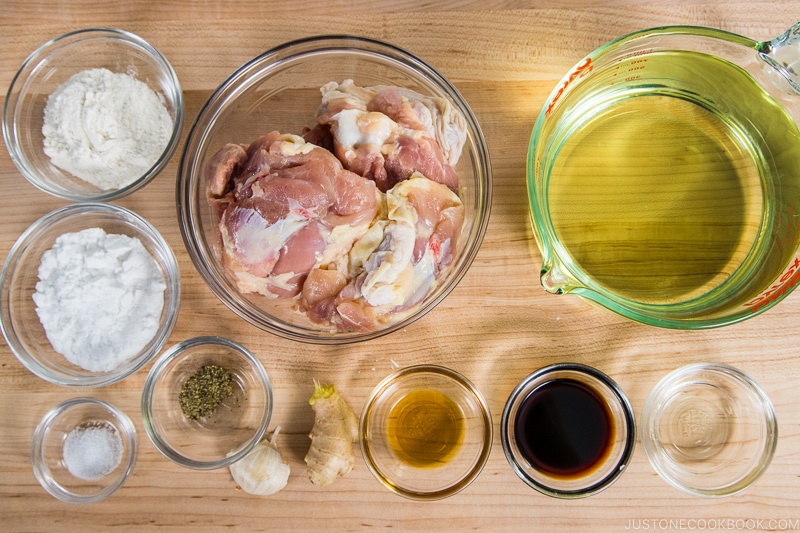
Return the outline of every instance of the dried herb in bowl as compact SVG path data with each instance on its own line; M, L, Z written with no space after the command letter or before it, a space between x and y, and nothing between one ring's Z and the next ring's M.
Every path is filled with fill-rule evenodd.
M184 383L179 394L179 405L185 417L191 420L195 420L206 417L214 413L222 402L231 396L234 391L233 377L229 371L217 365L210 364L202 366Z

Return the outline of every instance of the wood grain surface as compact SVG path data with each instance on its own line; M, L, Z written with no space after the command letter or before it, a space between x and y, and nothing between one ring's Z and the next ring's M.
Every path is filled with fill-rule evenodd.
M202 473L181 468L160 455L149 441L141 423L140 395L149 365L124 381L105 388L76 391L45 383L23 367L4 343L0 347L0 531L162 530L173 531L342 531L365 530L436 531L596 531L724 529L757 530L800 530L800 345L799 340L800 294L796 293L762 316L722 329L692 332L657 329L631 322L573 296L554 296L543 291L537 278L541 262L528 222L525 181L525 159L529 137L539 110L558 80L584 55L613 38L642 28L671 24L711 26L767 41L800 19L800 4L794 0L761 2L717 0L702 2L611 0L366 1L308 0L304 2L179 0L77 1L5 0L0 5L0 91L4 95L22 61L42 43L69 30L95 26L118 27L140 35L160 49L173 64L185 92L187 130L205 99L236 67L273 46L306 35L346 33L382 39L411 51L441 71L463 93L479 120L488 141L493 169L493 212L483 245L467 276L445 301L414 325L379 339L350 346L324 347L287 341L249 326L221 304L198 276L184 247L176 220L175 185L179 153L150 185L116 203L142 214L162 233L179 258L183 295L180 316L168 345L201 334L217 334L239 341L258 355L273 382L275 406L271 426L281 425L281 448L293 471L286 489L262 499L237 491L227 469ZM627 471L605 492L580 501L562 501L538 494L518 479L507 463L500 444L499 419L512 388L529 373L545 365L568 360L599 367L620 384L639 415L649 390L668 372L688 362L713 361L735 365L757 379L775 404L780 434L776 455L767 473L742 494L722 499L704 499L683 494L655 475L639 442ZM334 383L358 412L375 384L397 368L419 363L439 363L463 373L484 393L494 418L495 437L489 462L475 482L458 495L432 504L408 501L387 491L370 475L358 451L354 470L325 490L308 482L303 461L314 416L307 402L314 378ZM85 506L68 505L49 496L35 480L30 461L31 437L37 422L55 404L80 394L109 400L124 410L136 424L140 445L136 466L124 486L104 502ZM0 157L0 258L4 259L17 237L35 220L66 203L37 190L19 174L5 149Z

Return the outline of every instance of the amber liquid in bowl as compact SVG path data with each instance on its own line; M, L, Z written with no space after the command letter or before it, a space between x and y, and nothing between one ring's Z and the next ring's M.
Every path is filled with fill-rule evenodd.
M444 393L431 389L418 389L410 392L404 396L392 407L387 420L387 438L390 449L401 462L416 468L431 468L445 464L456 455L464 440L465 428L464 414L456 403Z

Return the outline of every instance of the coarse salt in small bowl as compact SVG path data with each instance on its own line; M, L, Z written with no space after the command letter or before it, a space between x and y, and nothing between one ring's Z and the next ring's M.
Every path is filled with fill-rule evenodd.
M96 203L76 203L58 209L37 220L21 235L12 248L0 274L0 328L11 350L22 364L39 377L57 385L76 387L99 387L122 380L143 366L159 352L169 337L177 319L180 300L180 285L178 265L172 250L160 234L150 223L130 210L112 204ZM39 273L43 255L51 250L60 236L98 227L110 235L122 235L137 239L153 261L150 270L152 284L163 284L163 303L156 317L157 300L147 300L146 307L132 306L133 313L147 310L158 324L151 328L152 336L148 341L140 328L142 315L131 314L127 323L102 324L103 313L95 324L83 324L99 347L102 342L105 348L78 353L71 363L62 352L56 351L37 313L37 304L33 298L40 280ZM118 351L121 345L119 338L104 337L106 331L122 327L127 339L136 338L142 349L124 359ZM96 298L94 307L100 308L109 305L108 296L101 290L87 286L87 297ZM140 263L121 262L134 270L127 278L130 287L142 268ZM62 317L55 313L50 319L82 321L83 316ZM62 340L71 338L68 330L60 327L55 330ZM52 294L68 287L49 287ZM158 298L159 288L152 288L152 298ZM113 363L115 368L106 368L106 361ZM100 370L94 369L98 363L104 367ZM84 338L74 340L90 342ZM135 298L129 291L128 297ZM87 257L86 264L91 265Z
M44 489L54 497L67 503L85 504L98 502L106 498L120 488L132 470L136 459L137 441L135 428L128 416L109 402L93 398L83 397L68 400L55 407L44 416L35 430L32 442L31 458L35 476Z
M183 97L178 79L168 60L147 41L131 33L119 29L89 28L64 34L42 45L25 60L10 85L5 102L3 118L3 134L11 158L24 177L37 188L60 198L73 201L106 201L120 198L141 188L163 170L178 146L184 119Z

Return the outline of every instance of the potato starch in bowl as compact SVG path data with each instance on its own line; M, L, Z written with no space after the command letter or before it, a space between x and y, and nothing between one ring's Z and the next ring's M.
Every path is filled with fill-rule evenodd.
M156 262L138 239L124 235L109 234L100 228L90 228L74 233L65 233L57 238L53 247L43 254L38 272L39 278L33 298L39 318L54 349L72 363L86 370L97 372L107 372L113 370L130 358L138 354L154 337L158 329L164 304L165 282Z

